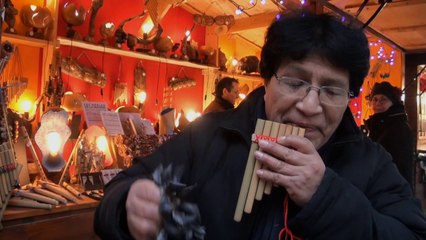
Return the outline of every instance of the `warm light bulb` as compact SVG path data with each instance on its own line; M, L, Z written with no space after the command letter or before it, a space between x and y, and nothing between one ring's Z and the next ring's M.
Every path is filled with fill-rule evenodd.
M234 65L234 67L238 65L238 60L234 58L234 60L233 58L231 63L233 67Z
M47 140L47 144L49 151L52 156L56 156L58 153L61 146L62 141L61 137L59 133L55 131L51 131L53 132L49 132L46 136Z
M154 24L151 18L147 18L145 22L142 26L142 30L144 34L149 34L152 30L154 28Z
M108 149L108 145L107 140L105 136L98 136L96 139L96 143L98 150L99 150L104 153L106 153L107 149Z
M241 15L243 11L239 8L238 7L235 11L235 13L237 16Z
M147 95L145 91L141 91L137 94L137 98L139 102L140 103L144 103L146 101Z
M239 98L243 100L246 98L246 94L240 93L239 94Z
M185 33L186 39L186 41L190 41L191 37L191 33L188 29Z
M178 127L179 125L180 118L182 117L182 114L179 112L175 120L175 127Z
M29 112L31 110L32 106L32 102L28 100L22 100L20 101L19 102L19 110L22 112Z
M34 11L37 9L37 6L33 4L31 4L30 7L31 10Z
M193 111L194 110L189 110L186 115L187 120L190 122L194 121L197 118L201 116L201 113Z

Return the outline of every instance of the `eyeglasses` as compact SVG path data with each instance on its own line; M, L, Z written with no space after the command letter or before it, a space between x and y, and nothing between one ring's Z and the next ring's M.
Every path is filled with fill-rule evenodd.
M387 97L383 96L375 96L371 99L370 103L373 104L382 104L387 102L390 101Z
M281 87L282 93L286 94L299 97L302 99L308 94L311 89L318 90L319 99L321 103L326 105L333 106L343 106L347 105L350 98L354 96L353 91L348 91L342 88L329 86L316 87L303 80L285 76L280 76L279 78L275 72L275 77L279 83Z

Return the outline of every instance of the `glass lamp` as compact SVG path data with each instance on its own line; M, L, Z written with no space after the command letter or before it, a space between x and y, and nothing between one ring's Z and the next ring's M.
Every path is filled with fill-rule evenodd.
M44 113L41 119L41 126L37 131L35 135L35 141L37 145L40 149L43 156L42 163L48 172L60 172L64 166L65 162L62 155L64 146L71 134L71 130L67 125L68 118L68 114L65 110L58 108L60 109L52 109Z

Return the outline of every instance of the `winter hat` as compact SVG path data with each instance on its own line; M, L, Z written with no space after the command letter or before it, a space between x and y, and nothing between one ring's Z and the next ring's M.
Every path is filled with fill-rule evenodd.
M401 98L402 92L399 88L392 86L389 82L385 81L380 83L375 83L373 87L370 95L370 99L372 99L372 97L378 94L380 94L384 95L389 98L392 102L394 104L400 103L401 102Z

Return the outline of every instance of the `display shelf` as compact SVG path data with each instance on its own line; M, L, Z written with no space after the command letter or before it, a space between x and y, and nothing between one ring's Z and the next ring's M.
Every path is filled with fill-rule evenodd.
M68 203L65 205L60 205L56 206L51 209L35 209L31 208L7 207L4 216L3 223L4 227L0 232L0 239L98 239L93 229L94 215L95 210L100 202L84 196L75 203Z
M16 34L3 33L2 36L2 41L6 40L16 45L22 45L29 46L33 47L44 48L49 46L49 41L41 39L24 36Z
M102 46L75 40L67 39L69 38L57 37L60 45L76 47L94 51L103 52L116 55L134 58L153 61L159 62L176 65L186 67L201 69L215 69L216 67L209 66L190 62L167 58L149 55L138 52L110 47L106 47Z
M64 205L55 206L51 209L48 210L44 209L31 208L15 207L10 206L6 208L4 215L4 221L6 222L24 218L34 218L46 215L54 214L59 213L66 213L71 210L80 210L90 208L96 208L99 203L99 201L90 198L85 196L81 196L76 203L70 202Z
M220 72L221 77L229 77L236 78L236 79L248 81L253 82L263 82L263 80L260 76L246 75L239 74L227 72L222 72L224 71Z

